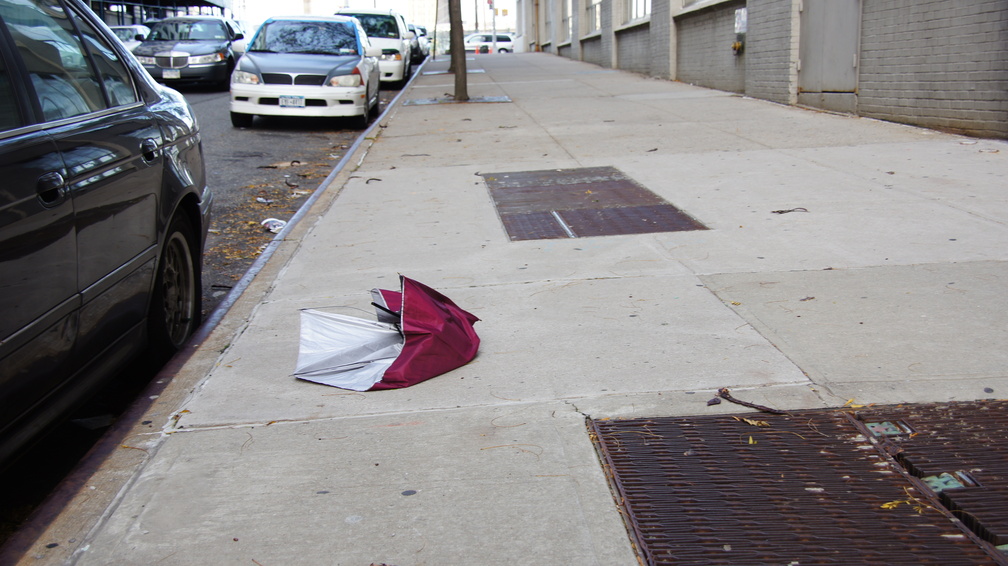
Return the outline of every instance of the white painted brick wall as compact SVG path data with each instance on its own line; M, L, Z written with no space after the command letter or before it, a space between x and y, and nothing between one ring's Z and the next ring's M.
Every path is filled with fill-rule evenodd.
M796 103L797 59L798 38L797 23L798 15L797 0L748 0L748 29L745 45L746 60L745 91L747 95L786 104Z
M643 25L616 32L617 60L618 68L644 74L650 74L652 58L651 37L649 25Z
M711 8L677 17L675 21L677 28L677 65L678 80L701 86L739 93L744 92L746 87L746 55L735 56L731 47L736 38L734 29L736 9L745 6L744 1L719 4Z
M862 31L858 107L858 114L931 127L1008 138L1008 2L1001 0L864 0L862 10Z
M858 113L865 116L985 136L1008 138L1008 0L863 0L858 85ZM605 67L614 66L648 74L789 104L797 102L797 67L799 34L799 0L743 0L723 2L697 12L678 15L682 0L653 0L650 25L615 33L618 0L602 0L602 34L578 44L568 55ZM744 56L734 56L729 48L734 39L734 10L743 6L748 7L748 29Z

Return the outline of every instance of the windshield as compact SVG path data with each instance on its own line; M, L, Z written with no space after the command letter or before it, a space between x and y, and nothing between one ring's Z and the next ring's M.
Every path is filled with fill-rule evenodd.
M113 33L122 41L129 41L133 40L138 33L137 31L131 28L116 28L118 29L113 29Z
M341 11L341 15L353 16L359 20L365 32L369 37L390 38L399 38L398 28L394 17L390 15L360 14L343 14Z
M228 36L223 22L215 21L165 21L154 24L147 39L153 41L213 40L227 40Z
M248 50L254 52L301 53L336 55L358 55L357 38L354 30L349 23L339 22L288 21L267 22L257 34Z

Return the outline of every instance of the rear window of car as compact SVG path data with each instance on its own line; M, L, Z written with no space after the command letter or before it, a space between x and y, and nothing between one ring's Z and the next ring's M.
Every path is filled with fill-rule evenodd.
M338 22L289 21L275 21L265 23L249 47L250 52L300 53L334 55L359 55L356 33L350 24Z
M340 14L354 17L358 19L366 33L369 37L390 38L399 38L399 31L394 17L390 15L372 14L356 14L342 13Z

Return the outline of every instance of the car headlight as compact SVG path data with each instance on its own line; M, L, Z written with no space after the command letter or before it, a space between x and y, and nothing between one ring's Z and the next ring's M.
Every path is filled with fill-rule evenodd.
M156 65L155 57L149 56L137 56L136 58L141 64L148 65Z
M393 50L384 50L381 56L380 60L391 61L398 61L402 60L402 55L399 51Z
M332 77L329 82L331 86L342 87L357 87L361 86L362 82L361 76L358 74L352 74L350 75L341 75Z
M224 53L214 53L209 55L191 56L189 58L189 65L209 64L224 61L226 58Z
M260 83L259 77L256 73L251 73L239 70L235 70L232 74L231 79L231 83L236 84L251 84L255 85Z

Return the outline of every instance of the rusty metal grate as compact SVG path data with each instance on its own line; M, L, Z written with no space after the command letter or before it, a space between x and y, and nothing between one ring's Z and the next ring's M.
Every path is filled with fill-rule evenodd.
M706 230L705 226L611 166L588 168L496 173L482 174L503 224L511 240L552 239L694 230Z
M590 420L589 424L641 560L647 564L1008 564L1004 550L996 549L1006 535L1008 451L1003 441L1008 420L1008 402L989 402L874 408L856 413L842 410L801 411L784 415L752 414L622 420ZM944 485L930 476L944 474L967 477L974 485ZM903 467L915 460L916 472Z

